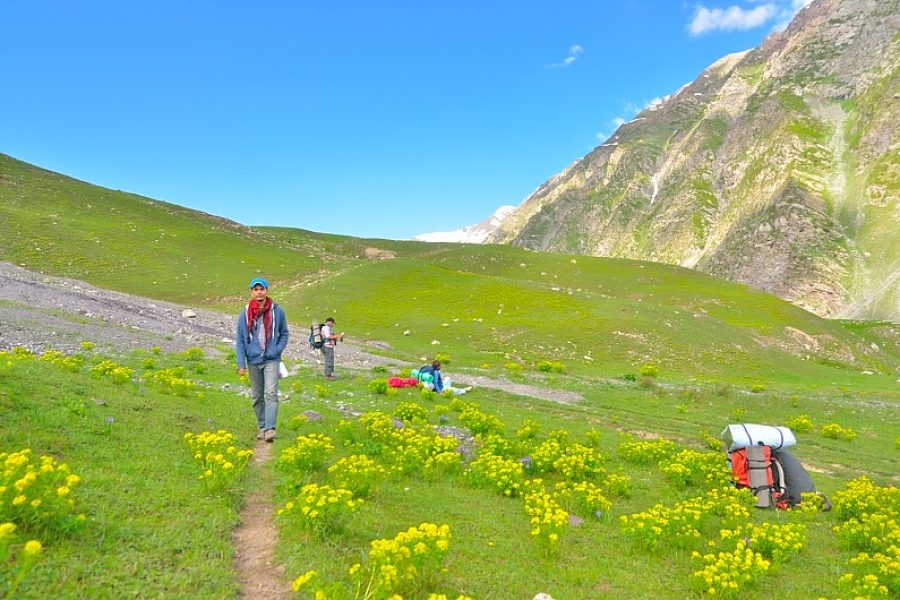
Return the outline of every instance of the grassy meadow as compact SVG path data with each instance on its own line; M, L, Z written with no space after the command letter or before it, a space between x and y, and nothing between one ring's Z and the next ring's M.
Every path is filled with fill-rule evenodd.
M337 382L323 382L311 368L292 364L295 375L283 381L279 435L270 463L251 466L221 489L205 487L183 434L224 429L234 434L234 447L253 448L255 428L248 398L239 396L229 357L200 359L197 351L167 355L150 349L112 358L88 349L74 356L6 353L0 366L0 402L6 417L0 425L0 448L9 453L27 448L65 462L82 479L70 495L85 522L64 532L21 523L17 545L33 537L42 541L44 552L17 589L15 597L238 597L230 532L237 523L243 496L263 485L280 514L277 556L291 580L313 570L316 574L296 595L303 598L323 589L329 598L361 598L359 573L371 577L373 540L388 540L422 522L450 526L449 547L422 568L423 578L400 583L395 590L406 598L445 596L529 598L542 591L556 598L662 598L711 597L694 575L703 565L692 553L730 550L718 531L763 524L802 529L802 549L788 551L739 590L831 599L842 594L840 575L859 571L848 563L860 550L853 537L832 531L850 512L752 511L735 504L720 514L711 511L697 527L698 538L683 539L673 529L656 540L637 536L620 521L660 504L670 508L709 491L724 469L724 452L710 441L728 421L783 422L809 414L810 430L797 432L796 455L812 468L817 487L839 504L851 480L864 476L881 486L895 485L899 452L896 405L868 406L849 397L786 397L770 390L749 394L715 385L667 386L653 378L600 385L579 404L567 405L480 388L454 398L423 394L414 387L387 394L374 382L404 371L400 363L370 372L347 373ZM341 458L364 455L384 471L366 475L361 504L320 526L300 517L301 487L311 483L360 489L358 479L336 467ZM566 482L590 483L600 499L574 507L584 524L552 526L557 542L534 534L524 507L536 484L550 492ZM428 463L441 452L433 425L480 433L467 441L445 443L451 462ZM708 458L689 484L660 467L688 456ZM831 438L821 431L830 422L857 433L853 440ZM505 460L505 475L482 464L486 460ZM897 495L881 492L889 510L897 510ZM323 421L309 423L302 412L318 410ZM550 386L578 376L556 372ZM535 461L531 469L520 469L523 455ZM172 373L193 384L172 383ZM371 597L387 597L376 585ZM455 450L467 446L465 460ZM401 430L390 419L403 419Z
M240 452L255 447L253 414L225 347L169 355L149 348L128 354L88 342L75 354L12 352L0 354L0 459L6 479L0 482L0 594L25 598L238 597L231 534L248 493L264 488L279 513L277 557L300 597L385 598L396 592L405 598L530 598L543 591L557 598L704 598L768 594L801 597L898 597L898 545L900 454L900 330L895 323L826 321L772 296L684 269L656 264L537 253L514 248L357 239L284 228L244 226L180 207L86 184L0 155L0 260L114 290L237 314L251 276L264 275L295 329L294 350L304 345L306 323L332 315L354 343L389 360L389 367L352 371L338 359L339 381L325 382L311 366L292 364L271 463L256 465ZM733 421L792 425L799 440L795 452L836 507L832 512L747 510L746 499L722 491L725 454L715 437ZM415 389L385 390L384 380L438 355L451 375L483 376L547 389L546 398L514 395L483 386L457 398L435 397ZM49 457L37 484L24 481L23 464L41 465L39 456ZM567 405L551 401L551 390L576 391L584 400ZM437 436L434 427L452 427L461 440ZM300 417L308 409L323 414L319 423ZM308 505L320 495L327 510Z

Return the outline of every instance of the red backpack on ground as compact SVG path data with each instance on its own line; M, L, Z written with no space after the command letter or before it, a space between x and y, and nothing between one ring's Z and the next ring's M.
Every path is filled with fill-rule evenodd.
M770 446L760 444L737 450L731 453L730 457L733 482L737 488L749 488L757 500L756 506L760 508L770 508L787 509L791 506L784 484L785 479L782 467Z

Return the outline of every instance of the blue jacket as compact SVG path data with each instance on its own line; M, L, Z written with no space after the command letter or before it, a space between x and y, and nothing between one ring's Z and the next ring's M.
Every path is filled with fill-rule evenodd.
M433 375L433 379L431 383L434 385L434 391L441 393L444 388L444 384L442 378L440 369L434 369L434 367L430 365L426 365L419 369L420 376L425 373L429 373Z
M235 349L238 368L246 368L247 364L259 365L269 361L280 360L289 339L289 333L285 313L278 305L273 303L273 309L272 330L269 334L268 343L264 354L259 339L248 330L247 324L246 307L241 312L237 320Z

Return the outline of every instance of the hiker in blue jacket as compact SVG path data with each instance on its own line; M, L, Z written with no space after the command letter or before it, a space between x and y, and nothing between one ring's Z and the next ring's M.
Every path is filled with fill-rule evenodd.
M442 375L441 370L442 365L440 361L435 360L431 365L427 365L418 370L419 378L421 381L423 375L427 373L432 375L432 381L426 386L438 393L442 393L445 389L453 391L454 394L459 395L464 394L470 390L472 386L465 388L453 388L449 378L445 379Z
M276 424L278 409L278 385L281 356L288 342L289 332L284 311L268 297L268 282L262 278L255 278L250 283L251 300L237 318L235 350L239 375L249 374L254 410L258 424L257 439L272 443L276 436Z

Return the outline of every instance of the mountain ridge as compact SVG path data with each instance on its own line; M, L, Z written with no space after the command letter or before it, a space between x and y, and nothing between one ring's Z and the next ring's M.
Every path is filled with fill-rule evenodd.
M900 82L900 14L897 1L817 0L802 10L784 32L771 34L758 48L722 57L666 99L642 111L591 152L542 184L505 220L487 242L507 243L533 249L658 261L689 267L768 291L822 316L900 320L900 236L900 209L897 198L900 185L900 144L898 137Z

